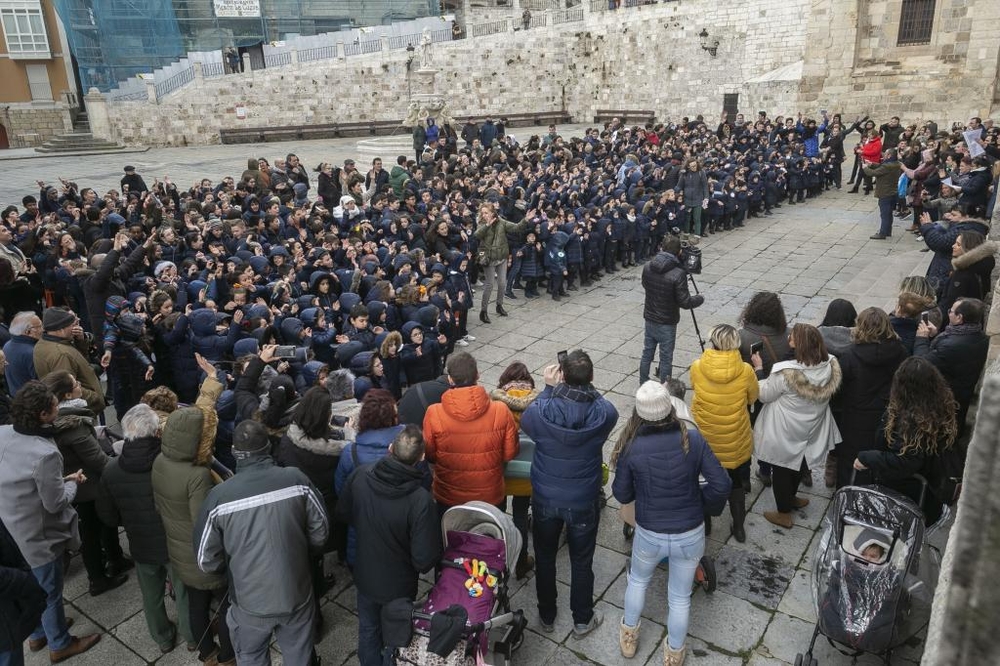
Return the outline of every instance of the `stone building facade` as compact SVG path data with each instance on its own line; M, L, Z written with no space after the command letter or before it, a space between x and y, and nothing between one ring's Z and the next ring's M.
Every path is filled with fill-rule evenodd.
M844 1L766 0L722 4L712 0L678 0L611 11L584 11L582 21L436 44L432 50L439 87L452 98L450 114L460 116L560 110L568 112L577 122L591 122L597 109L652 109L660 121L703 113L710 122L717 119L726 95L738 95L738 109L749 116L764 108L772 114L816 113L823 108L852 115L868 112L878 119L897 114L908 120L935 119L940 125L978 115L985 117L1000 108L1000 89L997 82L1000 47L1000 3L995 0L936 0L932 35L926 45L896 46L902 4L919 0L848 0ZM107 105L109 137L127 144L182 145L218 142L219 129L402 119L416 80L408 77L408 53L398 49L361 57L319 61L195 82L156 102L114 102Z

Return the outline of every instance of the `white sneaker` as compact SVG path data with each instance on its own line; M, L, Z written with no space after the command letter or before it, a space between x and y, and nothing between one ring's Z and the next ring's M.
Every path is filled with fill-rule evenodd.
M469 346L469 344L466 340L462 339L458 339L457 341L456 339L455 345L461 347Z
M468 334L463 337L463 339L467 342L472 342L476 340L476 337L469 334Z

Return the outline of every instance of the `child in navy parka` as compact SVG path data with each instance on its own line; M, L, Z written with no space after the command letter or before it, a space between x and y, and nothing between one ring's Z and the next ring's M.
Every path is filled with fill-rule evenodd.
M568 272L565 248L569 240L569 235L562 231L557 231L550 236L546 246L545 259L544 259L546 271L549 277L549 290L554 300L559 301L561 296L567 295L564 286L563 281Z

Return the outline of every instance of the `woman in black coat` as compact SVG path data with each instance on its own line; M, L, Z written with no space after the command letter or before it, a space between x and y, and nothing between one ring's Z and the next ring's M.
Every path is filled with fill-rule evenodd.
M890 390L895 372L909 354L893 329L887 314L879 308L868 308L860 313L852 330L850 346L838 356L843 377L837 398L839 408L834 415L843 440L836 448L837 472L836 486L839 488L850 484L853 463L859 452L875 449L878 425L889 401Z
M853 466L859 473L856 483L866 483L868 475L876 482L905 494L916 502L920 499L922 483L913 476L919 473L930 482L921 507L927 525L933 524L940 517L944 503L952 499L938 496L939 487L934 484L944 456L952 455L958 431L956 416L956 403L948 383L937 369L926 359L912 356L900 365L893 379L886 411L877 428L875 448L859 452Z
M956 301L962 298L972 298L983 300L991 290L991 275L996 263L994 256L998 248L997 243L986 240L984 235L976 231L962 231L955 240L952 252L952 270L945 285L939 306L943 316L943 321L948 322L947 312Z
M96 596L121 585L128 579L124 572L134 566L131 560L125 557L119 542L117 529L104 526L97 515L96 504L100 479L109 459L99 444L94 424L95 418L83 398L80 382L69 371L56 371L48 374L42 380L59 399L59 412L53 427L53 438L63 457L64 476L82 469L89 482L80 486L73 504L79 515L80 551L88 577L90 595Z

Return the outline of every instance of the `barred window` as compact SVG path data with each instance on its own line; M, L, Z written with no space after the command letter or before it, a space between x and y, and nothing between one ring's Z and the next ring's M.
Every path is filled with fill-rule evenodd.
M931 39L936 0L903 0L902 4L897 42L897 46L928 44Z
M51 58L40 0L1 0L0 5L0 17L9 56L13 58Z

